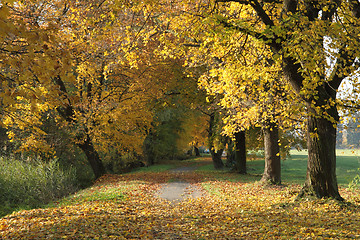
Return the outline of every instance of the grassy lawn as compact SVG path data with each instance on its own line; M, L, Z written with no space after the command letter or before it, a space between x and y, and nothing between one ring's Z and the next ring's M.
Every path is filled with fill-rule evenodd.
M282 180L284 184L303 184L306 176L307 160L307 151L290 150L291 157L288 158L281 161L282 167ZM360 174L359 167L360 169L360 150L352 150L347 149L343 150L337 150L337 178L340 187L347 187L349 183L353 180L356 175ZM264 170L264 160L259 157L258 160L249 160L247 163L248 171L248 175L244 176L240 175L229 175L228 170L216 171L213 167L210 160L208 164L198 168L199 171L212 172L220 178L223 177L237 181L250 182L260 180L262 174Z
M336 167L337 178L339 186L346 187L354 178L358 174L360 174L359 170L360 166L360 150L338 149L337 152L337 169ZM301 151L291 150L291 157L283 161L282 162L282 170L283 178L284 182L287 182L301 184L304 182L306 173L307 159L307 151Z

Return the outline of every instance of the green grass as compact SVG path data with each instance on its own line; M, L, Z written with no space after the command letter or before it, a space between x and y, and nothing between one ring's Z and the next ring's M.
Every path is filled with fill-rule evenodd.
M126 199L128 193L136 190L144 181L138 180L125 180L121 178L121 175L112 175L113 179L111 177L107 177L105 182L101 181L96 183L91 187L86 188L79 191L74 194L68 196L51 203L44 207L51 207L68 206L76 204L94 201L104 201L111 200L122 201Z
M355 150L347 149L343 150L338 148L337 153L337 166L336 170L337 178L339 186L347 187L352 180L359 174L360 162L360 150ZM295 150L291 150L291 158L282 161L282 169L283 181L293 183L301 184L305 181L307 162L307 151L303 151L299 152Z
M75 203L79 203L83 202L99 200L100 201L110 200L117 199L122 199L124 198L124 194L122 193L121 189L115 188L107 188L103 190L99 190L95 191L94 190L93 188L90 188L80 191L75 194L68 197L66 197L57 202L56 206L62 206L71 205Z
M162 172L166 171L180 167L186 166L189 167L193 167L197 168L203 165L203 161L202 160L203 158L199 157L201 158L192 158L184 160L167 160L156 164L151 166L143 167L136 169L131 172Z
M210 159L207 164L202 164L202 165L198 167L196 171L200 174L208 175L209 176L218 180L233 181L235 181L247 183L254 182L260 180L263 169L264 162L260 160L252 161L248 161L247 164L248 170L248 174L244 175L234 173L225 168L221 170L217 170L216 171Z
M142 167L135 170L132 172L163 172L172 169L176 168L176 165L174 164L157 164L155 165L154 165L146 167Z
M48 162L43 162L39 160L24 161L8 158L0 158L0 216L22 209L29 209L41 206L49 202L60 198L76 191L77 189L74 169L65 170L61 168L57 160L52 160Z
M208 172L212 171L216 171L214 168L213 164L211 163L204 165L197 168L197 171L204 171Z
M76 194L60 199L59 201L53 202L45 206L46 208L48 207L52 207L67 206L81 203L86 202L95 201L118 200L123 200L125 197L124 193L123 193L128 186L126 187L113 186L113 187L102 188L94 187L87 188L76 193Z
M307 151L290 150L291 157L281 161L282 173L282 182L285 184L302 184L305 182L307 163ZM360 173L359 169L360 167L360 150L354 150L348 149L342 150L337 150L337 178L339 186L343 187L347 187L352 180ZM264 170L264 159L259 160L249 160L247 163L248 173L247 175L229 174L229 170L215 170L211 162L208 164L198 168L198 172L211 172L213 176L215 176L220 179L232 181L251 182L260 180L262 174Z

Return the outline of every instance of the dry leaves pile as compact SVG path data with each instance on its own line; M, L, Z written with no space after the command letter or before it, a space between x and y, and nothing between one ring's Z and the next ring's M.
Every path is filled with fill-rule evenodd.
M5 217L0 220L0 234L3 239L119 239L308 239L360 239L359 221L360 217L360 199L359 192L355 193L342 189L342 196L348 200L346 204L328 200L305 201L297 202L293 201L300 186L294 186L267 188L254 184L214 180L200 173L137 173L120 176L108 175L102 178L92 187L56 205L52 208L23 211ZM167 202L157 197L157 192L160 184L175 178L189 181L202 187L208 194L202 198L190 199L176 204Z

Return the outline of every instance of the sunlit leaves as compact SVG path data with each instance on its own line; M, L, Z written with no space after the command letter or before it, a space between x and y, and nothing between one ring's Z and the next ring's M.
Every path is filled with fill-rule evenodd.
M176 74L178 62L158 57L159 40L155 37L158 27L152 21L154 4L137 2L117 1L82 1L72 2L59 0L46 3L39 1L24 1L9 8L2 7L3 14L1 19L4 23L3 41L0 49L2 70L1 74L2 100L4 113L11 113L3 118L6 127L14 130L9 132L13 138L19 130L27 128L30 133L36 127L40 129L45 116L60 110L68 109L67 116L60 114L56 117L56 124L68 132L74 143L80 143L86 134L92 138L98 150L107 151L114 148L121 152L136 151L140 153L143 140L152 120L152 103L161 96L171 84L168 80L178 78L181 74ZM21 141L36 143L44 138L39 134L32 134L33 141Z
M342 190L342 195L348 195L349 204L344 204L331 200L292 202L300 186L288 186L267 188L251 183L243 183L216 179L216 176L227 177L223 174L210 176L199 173L191 173L177 174L164 172L162 173L139 173L129 174L121 177L110 175L104 176L92 187L82 191L58 205L55 204L52 208L24 211L7 216L0 220L0 233L4 239L26 238L30 239L43 238L71 238L82 239L113 238L117 239L132 238L164 238L199 239L203 238L232 239L249 238L253 239L270 238L356 238L360 237L358 226L359 211L358 206L354 205L359 203L359 195ZM191 182L206 189L207 195L197 199L189 199L176 204L167 202L158 198L157 193L159 183L163 183L174 177Z
M169 26L179 39L178 45L184 49L187 67L202 66L204 70L199 80L199 86L207 91L209 95L220 96L219 105L226 110L225 118L226 124L223 132L229 135L242 129L247 129L254 125L262 126L263 121L269 120L281 123L285 127L293 126L294 122L290 119L298 119L302 116L295 116L303 109L301 104L288 104L297 100L293 92L281 75L280 55L275 59L269 47L265 46L263 42L256 39L243 31L239 31L237 27L261 32L262 31L268 35L281 37L287 34L279 27L266 28L256 21L255 13L250 6L234 2L226 3L214 3L210 1L200 1L196 3L186 1L182 6L187 9L185 14L181 14L176 7L171 8L168 18L172 20ZM269 13L276 15L280 12L275 8L264 6ZM225 21L228 25L224 26Z

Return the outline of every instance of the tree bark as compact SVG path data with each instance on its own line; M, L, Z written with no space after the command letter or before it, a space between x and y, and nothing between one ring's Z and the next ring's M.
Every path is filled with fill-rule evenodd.
M224 149L220 149L216 151L215 149L211 149L210 151L211 153L212 159L214 166L215 169L222 169L224 166L224 164L221 158L222 156L222 152L223 154Z
M155 155L153 147L153 141L155 136L154 135L152 129L150 129L148 134L145 139L144 144L144 150L146 157L147 166L150 166L155 164Z
M217 135L218 134L216 131L216 124L215 113L214 111L211 115L210 113L209 126L208 132L209 142L209 147L212 158L212 159L214 166L215 169L222 169L224 166L224 164L221 158L224 150L224 148L221 148L217 150L216 149L214 145L214 139ZM220 137L221 139L221 136L217 136Z
M235 159L235 142L233 141L229 138L227 151L226 152L226 158L225 167L231 168L231 169L235 171L235 165L234 167Z
M85 136L84 142L76 144L79 148L83 150L92 169L94 173L96 179L100 177L106 173L105 167L93 145L92 140L85 126L85 130L82 136ZM62 97L66 98L68 103L63 106L56 108L58 112L63 119L69 123L77 123L76 119L74 118L75 112L67 93L66 87L60 76L54 78L55 83L58 85L61 92ZM82 140L81 137L78 138Z
M281 166L279 148L278 139L279 141L278 132L278 128L276 123L269 122L263 127L264 139L265 162L265 167L263 175L261 181L272 184L281 184Z
M336 105L330 104L336 100L336 90L341 82L337 77L333 77L333 82L325 83L316 89L317 93L316 98L304 99L307 105L308 113L308 129L307 136L308 158L307 171L305 184L298 196L297 199L307 196L314 196L318 198L331 197L339 200L343 200L338 191L336 175L336 125L339 118ZM295 91L300 95L300 90L302 87L302 80L300 73L296 70L301 68L293 61L285 62L284 74L293 86Z
M77 144L78 147L83 150L87 157L88 162L89 162L94 173L96 179L100 177L106 173L105 167L104 166L100 158L98 153L95 149L93 145L92 141L89 135L87 133L86 137L83 142Z
M200 152L198 147L194 146L194 150L195 154L196 157L200 157Z
M330 119L324 115L318 116L315 111L311 111L308 117L307 148L308 146L308 159L306 180L305 184L297 198L308 196L314 196L318 198L326 198L331 197L339 200L343 200L339 193L338 188L336 174L336 123L333 122L338 120L338 113L335 105L325 112L330 116Z
M235 171L241 174L245 174L247 173L246 162L246 142L245 131L240 131L236 133L235 134L235 162Z

